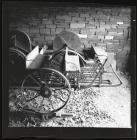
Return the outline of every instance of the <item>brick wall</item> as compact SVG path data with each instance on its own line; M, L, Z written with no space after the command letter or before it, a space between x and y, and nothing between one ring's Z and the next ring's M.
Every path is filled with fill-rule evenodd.
M82 34L87 35L87 38L81 38L81 42L87 47L90 47L91 45L103 47L108 52L114 52L116 53L122 51L125 45L126 44L130 44L130 33L131 29L130 24L131 12L130 8L108 7L52 7L34 7L26 9L16 7L10 14L10 29L18 29L24 31L29 35L31 39L34 44L47 44L45 43L51 44L55 37L55 35L64 30L69 30L74 32L78 34ZM128 47L130 50L130 45Z

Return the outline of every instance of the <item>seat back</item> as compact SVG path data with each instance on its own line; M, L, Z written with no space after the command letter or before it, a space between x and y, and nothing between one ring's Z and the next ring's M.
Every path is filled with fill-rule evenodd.
M65 58L65 71L80 71L80 64L79 57L77 54L73 55L75 54L71 55L73 54L70 55L68 52L68 47L66 47Z
M32 45L31 40L29 36L26 32L18 30L14 30L10 32L10 47L18 49L26 53L29 53L32 49Z
M83 54L83 51L82 44L79 37L78 36L78 35L73 32L69 31L63 31L58 34L57 35L53 41L53 50L55 51L59 50L64 47L66 47L63 45L67 44L68 47L68 44L71 48L71 49L76 51L82 54Z

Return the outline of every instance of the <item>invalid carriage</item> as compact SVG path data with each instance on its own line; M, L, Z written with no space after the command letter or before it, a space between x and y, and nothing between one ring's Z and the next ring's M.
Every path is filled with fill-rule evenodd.
M107 87L120 86L122 83L119 77L116 73L112 65L110 63L110 67L112 70L112 74L118 79L118 83L115 84L111 81L107 79L102 79L103 75L107 73L107 71L104 67L108 60L108 57L106 52L98 47L94 47L91 43L91 48L82 47L82 44L79 38L75 33L68 31L63 31L57 35L53 41L53 48L48 49L47 45L41 47L38 45L33 45L30 38L26 33L22 31L11 31L10 36L9 59L9 89L20 89L17 95L13 94L10 94L10 98L16 96L15 102L18 109L22 111L30 112L34 114L41 114L44 119L50 114L58 111L64 107L67 103L71 95L72 89L77 90L87 88L91 88L95 86L102 87Z

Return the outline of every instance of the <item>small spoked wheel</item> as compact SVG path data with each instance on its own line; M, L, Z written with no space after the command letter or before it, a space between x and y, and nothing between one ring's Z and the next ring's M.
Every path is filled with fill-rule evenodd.
M58 111L64 107L68 101L70 96L71 90L70 84L69 82L63 74L56 70L49 68L44 68L36 70L35 70L32 72L23 80L21 88L22 90L22 96L25 102L24 108L25 107L26 107L35 111L42 113L54 112Z
M63 66L65 65L65 58L64 60L65 56L65 52L66 50L65 49L61 49L61 50L55 53L50 60L50 67L60 71L61 72L63 72L65 70ZM82 56L77 52L71 49L70 49L67 51L73 55L78 55L80 59L80 65L83 66L85 65L85 61L83 57L84 56Z

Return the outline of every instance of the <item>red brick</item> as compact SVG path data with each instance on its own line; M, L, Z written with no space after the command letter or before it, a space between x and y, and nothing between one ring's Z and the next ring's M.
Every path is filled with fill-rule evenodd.
M84 39L81 39L81 42L85 45L87 46L88 44L88 40Z
M120 41L118 40L113 40L114 45L115 43L118 44L119 44Z
M92 17L89 17L91 18L86 17L86 21L92 22L96 21L94 19L96 18Z
M56 32L57 34L64 30L64 28L56 28Z
M71 29L69 30L75 33L78 34L80 33L80 29Z
M47 29L40 29L40 33L43 34L50 34L50 29L46 28Z
M34 27L38 26L38 23L32 22L30 22L29 25L30 27Z
M83 12L91 10L90 9L90 7L85 7L87 8L83 7L79 7L75 10L78 11L82 11Z
M72 17L72 21L84 21L85 19L86 18L80 17Z
M96 31L101 32L105 32L106 29L102 27L100 27L96 29L98 30Z
M98 37L94 35L88 35L88 38L94 40L98 41Z
M105 47L106 47L106 43L98 43L98 46Z
M108 52L115 52L115 49L113 48L107 48L106 51L106 52L110 53Z
M85 18L89 17L89 14L80 14L80 17L87 17Z
M51 25L49 24L45 26L48 28L56 28L56 25L52 25L51 23Z
M65 20L63 19L59 19L61 20L56 19L54 22L54 24L58 25L59 24L64 24L65 22Z
M116 36L123 36L125 34L122 32L118 32Z
M40 42L44 41L44 36L42 39L42 36L38 38L34 38L35 41L39 41Z
M64 24L58 25L60 24L56 25L57 28L61 28L59 27L64 28L69 28L69 25L66 24L62 25Z
M39 29L33 28L31 28L30 31L32 33L39 33Z
M57 19L64 19L64 16L57 15L56 18Z
M100 23L99 22L95 22L93 23L97 26L100 26Z
M45 29L45 33L48 34L50 34L50 29L46 28L48 29Z
M55 20L56 18L52 13L49 17L49 20Z
M126 28L131 26L131 25L126 23L122 25L117 26L119 27L117 28Z
M103 40L103 43L109 44L113 44L113 40Z
M103 11L97 11L98 16L99 15L103 15Z
M111 28L106 30L109 32L117 32L117 29L115 28Z
M80 32L82 34L87 34L88 32L88 30L86 29L81 29Z
M95 35L97 33L94 31L87 31L87 34L90 35Z
M110 32L109 30L108 35L114 36L117 35L117 32L111 32L113 31Z
M64 17L65 21L71 21L71 16L66 16Z
M56 16L56 19L60 19L69 20L70 21L71 20L71 16L64 15L62 16Z
M73 17L73 16L78 17L79 15L79 13L69 12L68 15L69 15Z
M55 37L53 36L45 36L45 40L47 41L50 40L54 40Z
M104 38L104 36L100 35L98 35L98 39L99 39L103 40Z
M95 26L96 26L94 22L88 21L87 20L86 25Z
M47 26L43 25L39 25L40 30L41 29L43 29Z
M55 29L51 29L51 35L55 35L56 33Z
M47 29L41 28L40 29L40 34L45 34L46 30Z
M71 29L67 27L64 28L65 31L69 31Z
M113 28L117 28L118 25L116 24L112 24L111 27Z
M109 25L100 25L100 28L110 29L112 27Z
M70 28L84 28L85 27L85 23L71 23L70 26Z
M106 23L102 21L98 23L100 23L100 25L105 25Z
M117 32L120 33L121 33L125 30L122 28L117 28Z
M111 45L107 45L106 52L114 52L114 45L112 43Z
M107 43L106 41L106 45L113 45L113 41L110 42L109 40Z
M31 33L29 34L31 38L35 38L36 36L36 38L40 37L40 34L38 33L33 33L29 32Z
M72 21L64 21L64 23L68 24L69 26L71 22Z
M95 27L97 26L88 24L87 23L86 28L90 29L88 28L95 29L97 28Z
M114 36L115 41L116 40L120 40L126 38L123 36Z
M105 40L113 40L114 36L107 35L106 37L105 35Z
M105 35L103 36L107 35L107 31L99 31L97 30L95 34L98 35Z
M54 22L48 19L43 19L42 22L42 24L45 24L43 25L48 24L52 24Z
M44 35L40 35L40 39L43 40L44 40L45 36Z

